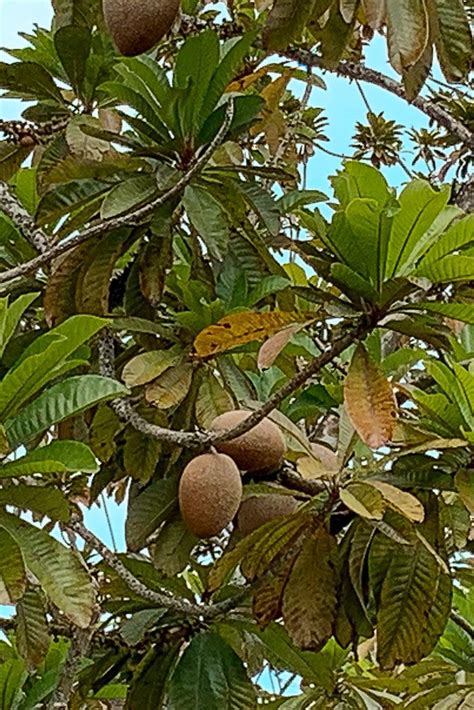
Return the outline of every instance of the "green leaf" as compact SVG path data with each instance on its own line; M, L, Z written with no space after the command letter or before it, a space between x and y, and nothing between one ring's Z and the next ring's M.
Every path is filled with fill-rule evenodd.
M432 264L421 265L416 272L416 276L422 276L428 279L433 283L443 283L463 281L470 281L474 272L474 257L470 256L454 255L450 255Z
M315 0L308 0L305 2L299 2L299 0L274 0L272 8L268 17L263 36L266 48L272 50L285 49L294 41L300 39L305 27L312 15L315 4Z
M430 0L429 4L436 27L435 42L439 61L444 75L449 82L459 82L464 80L468 73L472 56L472 36L466 12L460 0Z
M0 548L2 552L0 559L0 578L11 602L15 602L24 595L26 585L26 574L23 560L20 549L12 537L4 530L0 528Z
M181 658L171 678L169 689L169 710L183 710L183 708L205 708L209 710L253 710L256 705L255 692L240 658L216 633L203 633L193 639Z
M112 189L106 197L101 208L101 219L109 219L123 213L127 212L152 199L157 192L157 185L154 176L142 175L141 176L128 178Z
M154 567L167 576L173 577L179 574L189 563L189 556L191 551L199 540L188 531L183 521L179 519L165 524L159 534L154 544L153 557Z
M60 369L74 352L107 324L107 320L85 315L77 315L69 319L54 329L37 338L22 354L15 367L11 369L0 383L0 418L8 413L10 417L18 412L23 404L35 394L50 380L58 376Z
M433 263L467 245L473 241L474 221L474 215L469 215L465 217L447 225L448 228L437 234L432 235L427 249L420 264L420 267ZM443 214L444 213L440 213L440 218Z
M123 448L123 463L126 473L134 479L146 484L152 477L154 472L159 458L160 450L160 441L132 429L126 433L125 444Z
M65 522L69 519L70 515L68 502L65 496L60 490L51 488L44 488L37 486L30 486L23 484L18 484L12 487L4 489L0 489L0 504L11 505L19 509L32 511L40 515L45 515L52 519Z
M377 634L378 640L377 657L382 667L390 669L399 663L411 664L417 662L432 650L443 630L449 615L451 604L451 578L441 568L436 559L421 542L411 546L396 546L392 547L390 563L382 587L377 622Z
M71 551L49 535L44 531L2 510L0 514L0 526L10 534L19 546L26 566L36 577L44 590L48 595L53 603L61 610L70 621L82 628L87 628L91 622L94 607L95 597L94 590L87 572L77 556Z
M306 649L320 650L332 634L332 627L336 612L337 600L336 592L338 583L338 574L337 545L335 539L321 526L313 535L307 538L293 566L284 590L282 611L286 629L297 646Z
M439 314L452 319L461 321L474 326L474 309L471 304L463 303L445 303L433 302L421 302L412 307L422 310L427 310L431 312Z
M151 648L140 663L135 671L127 698L127 709L132 710L137 707L143 710L155 710L162 707L169 675L176 662L180 648L179 644L169 644L160 649L159 647Z
M233 80L257 35L256 31L245 34L242 38L234 38L224 45L225 54L215 71L209 84L203 104L201 116L201 126L215 108L228 84Z
M152 483L141 492L134 496L130 496L125 532L128 548L133 551L138 551L144 546L149 536L166 520L175 512L177 504L177 481L173 479L163 479Z
M219 415L233 408L233 400L231 396L212 372L206 372L206 376L203 379L199 389L195 405L196 411L196 419L199 425L205 429L209 428L213 420Z
M39 592L29 588L19 601L17 605L17 621L16 638L19 652L25 660L31 670L38 667L43 661L48 651L51 639L48 631L48 627L45 615L45 608L42 596Z
M14 659L0 663L0 710L17 710L22 696L22 688L26 680L27 676L23 660L12 660Z
M77 94L81 95L86 69L86 63L91 50L91 32L87 27L71 25L59 28L54 35L54 43L57 54L74 90Z
M108 399L127 394L128 390L115 380L95 375L84 375L70 378L54 385L49 389L44 391L39 397L25 407L19 415L6 421L5 428L10 444L14 446L27 441L50 426Z
M275 236L279 234L280 228L280 212L276 203L271 194L264 189L257 183L238 181L235 185L240 192L243 193L247 201L271 234Z
M39 294L37 291L36 293L25 294L19 297L8 307L8 298L0 299L1 316L0 317L0 357L2 357L5 349L13 335L23 315L30 305L35 301Z
M324 202L328 200L327 195L317 190L291 190L278 199L277 204L282 215L284 215L295 211L303 207L320 202Z
M395 70L401 74L404 69L408 69L420 59L426 47L429 37L429 27L428 14L423 0L387 0L386 5L388 36L388 44L390 61Z
M178 105L178 113L181 136L186 139L198 134L208 113L208 108L205 103L206 96L214 73L217 68L219 60L219 40L217 34L212 30L208 29L195 36L188 38L177 54L174 75L174 84L178 89L187 90L180 98Z
M204 241L212 256L218 260L223 259L228 248L229 234L229 228L224 210L219 201L208 191L202 187L197 185L186 187L182 201L191 223L199 235Z
M26 62L6 63L0 62L0 88L6 89L13 95L21 97L23 100L28 98L35 99L43 99L52 100L56 103L63 104L63 98L51 75L44 67L37 63L33 62Z
M56 27L62 27L66 25L85 25L91 28L96 24L99 16L99 8L100 4L95 0L52 0L52 3L55 15L54 19Z
M15 174L33 149L33 146L22 147L6 141L4 142L0 142L0 180L5 181L9 181Z
M411 256L422 238L445 208L449 198L449 187L446 186L439 191L432 188L429 183L423 180L416 180L409 183L399 196L400 209L394 217L388 249L385 279L404 274L404 267L412 268Z
M36 473L53 473L71 471L81 471L85 473L95 473L98 469L98 465L93 453L88 446L78 441L58 440L28 452L23 457L5 463L0 468L0 478L13 477L19 477Z

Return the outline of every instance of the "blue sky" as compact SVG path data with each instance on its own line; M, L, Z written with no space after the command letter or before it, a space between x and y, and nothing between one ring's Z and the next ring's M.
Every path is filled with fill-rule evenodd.
M356 85L328 73L324 78L327 85L327 91L315 89L312 100L314 105L324 107L326 116L329 122L328 135L330 140L325 146L338 153L351 153L350 145L356 121L364 121L366 110ZM30 32L35 23L44 27L49 26L52 14L50 0L0 0L0 47L19 47L24 41L18 37L18 32ZM366 94L373 111L377 113L383 110L387 118L395 119L400 123L418 127L427 126L427 120L425 116L402 100L374 86L364 85ZM340 166L340 160L318 151L310 164L308 172L308 187L320 189L327 192L329 188L328 177ZM376 38L367 51L367 64L390 75L395 76L387 61L385 42L382 38ZM111 540L103 509L96 508L86 512L86 524L110 546ZM110 503L115 538L120 549L124 547L124 505L120 509ZM23 105L16 101L1 101L0 119L19 118ZM399 185L406 180L406 176L399 166L386 169L386 176L392 185Z

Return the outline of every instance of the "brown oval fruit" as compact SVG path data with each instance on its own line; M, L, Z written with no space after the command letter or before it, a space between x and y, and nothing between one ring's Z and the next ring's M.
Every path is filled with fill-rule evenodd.
M231 522L238 510L242 496L242 484L240 472L232 459L225 455L213 453L200 455L190 461L183 471L179 486L179 505L182 517L188 529L197 536L201 538L208 538L218 534Z
M246 433L234 439L216 444L217 450L230 456L241 470L245 471L266 473L277 469L281 464L286 450L284 438L280 430L276 424L267 418L265 418ZM234 428L252 413L244 410L233 410L219 416L211 423L211 429L215 431L221 431Z
M297 509L297 500L291 496L276 494L267 494L269 495L255 496L251 497L243 501L239 509L237 520L238 529L243 535L247 535L271 520L295 513Z
M179 10L180 0L103 0L103 11L107 27L118 50L125 56L136 56L149 50L168 33L176 18Z

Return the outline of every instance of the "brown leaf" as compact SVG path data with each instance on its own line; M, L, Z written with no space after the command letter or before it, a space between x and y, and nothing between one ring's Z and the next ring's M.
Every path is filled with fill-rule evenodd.
M335 539L321 526L312 536L307 538L292 569L290 577L284 591L283 606L283 616L286 628L294 643L305 649L320 650L332 634L332 628L336 613L337 599L336 593L338 581L337 544Z
M194 342L194 352L200 358L206 358L247 343L263 339L276 333L289 324L306 320L304 315L294 312L274 311L272 312L240 312L226 316L215 324L209 326L198 334Z
M280 557L276 566L275 570L270 570L262 577L257 581L253 596L253 615L260 627L264 628L273 621L278 619L281 615L281 610L284 590L293 566L296 557L298 553L298 548L290 550L289 554Z
M344 401L347 413L352 423L362 440L370 447L375 449L387 444L391 440L394 431L396 414L396 404L391 386L376 362L374 362L363 345L359 345L354 354L344 388Z
M271 367L278 356L290 341L293 335L301 329L302 325L300 324L292 324L269 338L261 347L259 351L257 363L260 370L263 370Z

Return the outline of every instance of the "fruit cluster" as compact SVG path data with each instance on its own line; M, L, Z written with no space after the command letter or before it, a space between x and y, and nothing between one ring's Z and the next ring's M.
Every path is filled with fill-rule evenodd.
M216 444L216 452L199 455L190 461L183 471L179 488L179 504L182 517L188 529L200 538L208 538L219 534L236 517L239 531L245 536L271 519L296 512L297 503L293 497L279 494L253 496L242 501L243 489L241 472L250 474L254 477L262 476L278 469L282 463L285 452L285 441L277 425L267 418L245 433L231 440ZM218 432L234 428L249 416L250 412L242 410L234 410L221 415L212 422L211 430Z

